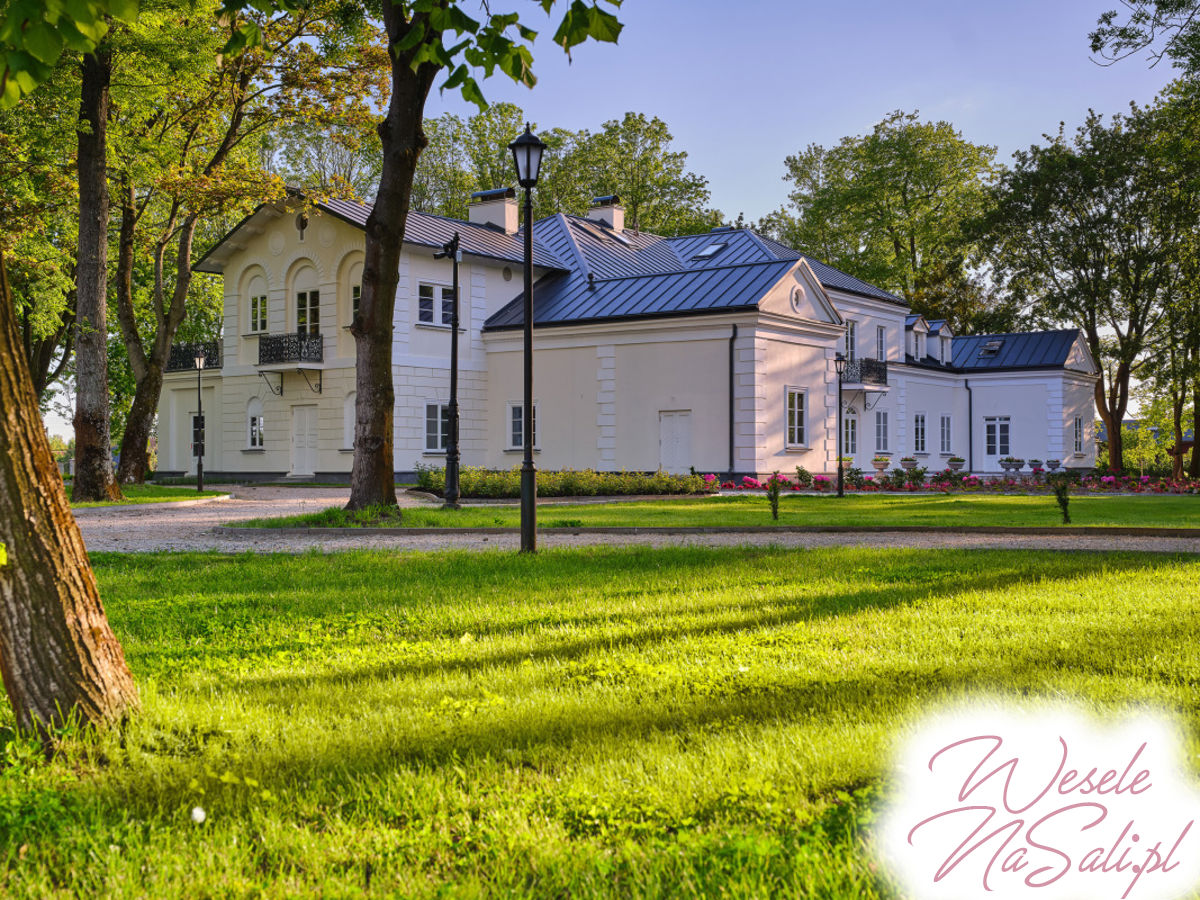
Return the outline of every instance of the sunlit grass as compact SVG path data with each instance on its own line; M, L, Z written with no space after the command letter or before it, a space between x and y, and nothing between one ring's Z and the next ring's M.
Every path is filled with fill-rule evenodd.
M65 755L47 768L24 742L10 743L0 783L0 894L7 897L444 896L513 897L772 896L893 897L863 831L886 788L889 760L899 728L931 704L978 693L1069 699L1099 710L1149 702L1181 714L1196 759L1200 560L1158 555L816 549L602 549L539 554L349 554L288 556L100 555L96 559L106 605L141 687L144 711L123 733L91 746L71 738ZM204 825L191 822L192 807L206 810Z
M772 520L767 499L761 496L732 496L664 499L652 501L540 505L538 512L541 527L669 527L825 526L1060 527L1061 515L1052 495L1027 496L951 494L928 496L882 495L810 496L783 495L778 522ZM274 527L519 527L520 513L516 506L482 505L453 510L428 507L350 512L334 507L321 512L232 523L239 526ZM1200 527L1200 497L1189 495L1117 496L1083 495L1070 498L1071 523L1077 526Z
M145 484L131 484L120 486L124 500L120 501L104 501L71 503L72 508L83 508L107 506L157 503L190 500L215 496L219 496L224 492L216 491L198 492L194 487ZM70 485L66 491L70 496Z

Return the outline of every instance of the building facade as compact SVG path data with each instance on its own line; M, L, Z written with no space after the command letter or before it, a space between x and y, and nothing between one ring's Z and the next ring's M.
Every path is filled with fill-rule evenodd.
M1094 465L1093 397L1097 368L1077 331L956 337L944 322L913 316L903 300L748 230L718 229L708 234L666 238L626 229L618 198L599 198L587 217L553 215L534 223L534 428L538 468L767 474L802 466L816 473L836 469L839 418L836 355L847 358L841 393L843 453L865 469L875 455L914 456L932 472L959 455L972 472L999 472L1003 456L1060 460L1068 468ZM333 200L302 210L291 204L264 205L242 222L195 266L224 277L224 328L220 343L207 348L201 388L206 428L204 467L210 478L345 480L352 466L355 399L353 321L361 278L366 205ZM394 320L395 458L399 477L444 460L449 385L451 261L434 257L456 233L460 236L460 440L463 464L507 469L520 463L522 423L522 242L513 190L475 195L467 222L411 212L403 248ZM198 401L192 347L178 347L165 380L158 420L160 472L193 473L192 431Z

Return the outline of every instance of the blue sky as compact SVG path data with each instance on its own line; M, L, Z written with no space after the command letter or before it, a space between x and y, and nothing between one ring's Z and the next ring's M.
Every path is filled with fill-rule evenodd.
M752 220L779 206L785 198L783 158L810 143L833 144L845 135L865 133L891 109L920 110L923 117L950 120L968 140L998 146L1002 160L1066 122L1069 128L1083 120L1089 106L1107 114L1125 109L1129 101L1148 102L1174 75L1166 63L1151 69L1145 59L1133 58L1106 69L1091 61L1086 37L1102 11L1119 5L1116 0L946 0L795 2L784 0L626 0L618 14L626 26L619 45L586 45L575 49L573 64L549 40L549 22L537 8L526 18L544 33L534 46L538 85L531 92L497 76L483 84L489 101L515 101L539 125L594 129L631 109L664 119L694 171L709 178L714 204L732 218L741 210ZM470 114L474 108L434 89L426 112Z

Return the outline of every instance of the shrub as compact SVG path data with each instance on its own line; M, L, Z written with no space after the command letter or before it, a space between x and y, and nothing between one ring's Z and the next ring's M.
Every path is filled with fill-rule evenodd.
M779 517L779 507L780 493L783 485L787 483L787 480L781 477L777 470L767 479L766 486L766 492L770 507L772 518L777 521Z
M866 479L862 470L856 466L845 470L843 474L845 484L857 490L861 490L866 485Z
M918 466L907 470L903 470L906 484L913 487L918 487L924 484L927 468Z
M1061 475L1052 474L1048 479L1061 512L1064 525L1069 525L1071 521L1069 510L1069 496L1072 480L1070 476L1065 473Z
M796 481L799 486L805 488L809 488L813 486L813 476L802 466L796 466Z
M538 472L538 496L568 496L690 494L710 493L719 489L716 476L686 475L673 475L660 471L654 473L602 472L586 469ZM467 467L460 470L460 485L463 498L505 499L520 497L520 467L504 471L491 470L478 467ZM443 468L418 465L416 469L418 488L441 495L445 486L445 472Z

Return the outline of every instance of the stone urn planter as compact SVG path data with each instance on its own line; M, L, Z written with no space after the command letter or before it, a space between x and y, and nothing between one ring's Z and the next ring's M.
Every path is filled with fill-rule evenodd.
M965 459L958 457L950 457L947 461L948 468L952 471L956 472L961 470L965 464Z
M1020 471L1024 464L1024 460L1016 458L1009 457L999 460L999 464L1007 474L1014 474Z
M915 458L908 457L900 459L900 465L906 470L911 470L916 468L917 464L917 460Z
M880 474L884 474L891 465L891 458L883 456L875 456L871 461L873 468Z
M1061 460L1055 459L1046 459L1045 464L1047 469L1052 472L1057 470L1061 464Z

